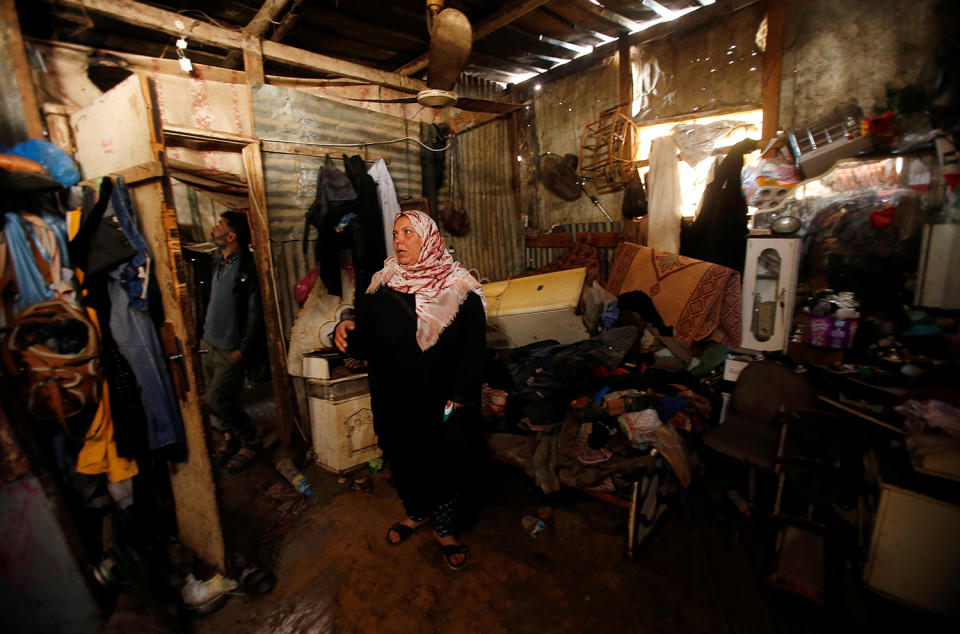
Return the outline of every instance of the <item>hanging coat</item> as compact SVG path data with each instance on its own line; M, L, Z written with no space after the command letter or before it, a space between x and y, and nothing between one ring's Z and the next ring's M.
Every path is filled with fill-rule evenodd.
M357 204L355 210L357 218L353 233L352 253L356 276L356 282L354 303L355 307L363 297L374 273L382 268L386 255L382 237L384 232L377 187L373 177L368 174L363 160L358 154L348 158L345 154L343 158L346 173L357 195Z
M715 179L706 186L701 205L701 211L691 227L682 233L680 253L689 257L719 264L742 273L746 251L747 219L747 205L741 190L741 175L744 154L757 148L756 140L747 139L736 144L716 169Z

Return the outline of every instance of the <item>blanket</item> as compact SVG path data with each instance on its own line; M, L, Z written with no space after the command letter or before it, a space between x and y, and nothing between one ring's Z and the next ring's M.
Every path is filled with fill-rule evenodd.
M722 266L625 242L618 247L611 274L606 289L617 296L632 291L641 291L649 296L665 324L674 328L674 337L688 344L705 339L709 339L734 347L741 343L741 293L739 272Z

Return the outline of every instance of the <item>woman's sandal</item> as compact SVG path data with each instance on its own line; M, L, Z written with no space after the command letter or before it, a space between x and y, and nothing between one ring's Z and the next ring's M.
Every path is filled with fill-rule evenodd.
M423 523L413 527L397 522L389 527L386 536L386 540L389 545L396 546L401 544L407 540ZM395 533L399 536L399 541L391 541L390 536L391 531Z
M259 453L259 447L244 446L239 449L229 460L226 466L227 471L234 473L242 471L250 467L256 460Z
M461 570L465 565L467 560L466 555L469 549L465 544L449 544L447 545L441 545L441 552L448 567L452 570ZM453 563L451 558L456 555L463 555L463 560L459 563Z

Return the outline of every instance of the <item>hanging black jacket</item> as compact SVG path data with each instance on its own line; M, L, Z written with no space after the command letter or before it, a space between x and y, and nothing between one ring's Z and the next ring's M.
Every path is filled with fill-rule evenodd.
M741 190L741 173L743 165L743 155L757 148L756 140L747 139L736 144L717 167L714 180L707 185L703 197L700 212L690 229L682 230L680 253L686 256L722 265L742 273L746 251L747 219L747 205Z
M355 307L363 297L374 273L382 268L387 254L383 238L384 232L382 216L376 183L368 173L363 160L358 154L348 158L345 154L343 158L345 171L357 195L355 210L357 217L352 236L352 253L356 276L356 286L354 302Z

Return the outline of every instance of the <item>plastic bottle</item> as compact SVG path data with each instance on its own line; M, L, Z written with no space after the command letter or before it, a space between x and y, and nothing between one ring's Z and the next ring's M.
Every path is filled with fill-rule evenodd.
M529 534L531 538L536 538L544 531L546 526L543 521L537 517L529 515L525 515L522 519L521 523L525 531Z
M312 495L311 483L293 464L288 457L277 462L276 467L279 473L292 484L295 489L306 496Z
M181 591L182 601L189 606L201 606L225 594L234 590L239 586L237 582L218 573L206 581L199 581L191 574L187 576L186 582Z
M858 309L859 305L854 297L854 293L849 291L839 292L837 299L838 308L835 314L836 318L855 318L859 317Z

